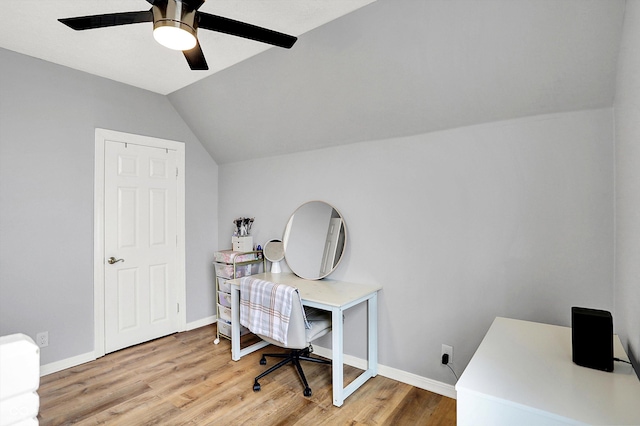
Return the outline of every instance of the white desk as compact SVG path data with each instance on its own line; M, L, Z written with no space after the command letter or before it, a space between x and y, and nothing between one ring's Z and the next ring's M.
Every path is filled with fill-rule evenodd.
M328 280L306 280L289 273L272 274L268 273L253 275L253 277L267 281L289 285L298 288L303 305L332 312L332 366L333 404L340 407L346 398L362 385L368 379L377 375L377 293L382 286L357 284ZM343 312L347 309L366 301L368 308L368 352L367 369L348 385L344 388L343 367ZM232 313L232 358L235 362L245 355L268 345L268 343L263 341L242 349L240 347L240 279L228 281L231 285Z
M457 425L564 425L571 424L640 425L640 382L629 364L614 362L614 372L606 372L578 366L572 362L571 328L503 318L496 318L481 344L457 384ZM618 358L628 360L618 337L614 335L614 355Z

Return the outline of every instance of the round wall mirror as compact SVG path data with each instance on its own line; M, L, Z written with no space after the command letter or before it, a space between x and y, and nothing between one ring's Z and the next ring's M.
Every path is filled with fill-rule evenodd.
M263 250L263 254L266 259L271 262L271 273L280 273L281 271L280 261L284 260L284 246L281 240L274 239L265 243Z
M302 278L314 280L324 278L335 270L342 258L346 244L346 227L342 216L333 206L321 201L310 201L299 207L291 216L286 226L283 240L285 259L292 272Z

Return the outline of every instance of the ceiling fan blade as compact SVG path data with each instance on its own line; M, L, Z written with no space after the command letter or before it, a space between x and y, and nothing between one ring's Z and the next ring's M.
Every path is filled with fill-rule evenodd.
M181 0L182 2L183 3L193 10L197 10L204 4L205 0Z
M202 50L200 46L199 42L197 42L195 47L187 51L182 51L192 71L193 70L209 70L208 66Z
M152 9L146 11L126 12L107 14L57 19L62 23L75 30L82 30L106 27L139 23L146 22L153 22L153 18Z
M205 29L224 33L253 40L285 48L291 48L297 40L297 37L292 36L246 23L202 12L197 12L198 27Z

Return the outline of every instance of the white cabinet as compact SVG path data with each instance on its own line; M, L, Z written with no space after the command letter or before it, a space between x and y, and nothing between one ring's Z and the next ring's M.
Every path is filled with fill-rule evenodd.
M227 281L233 279L255 274L260 272L260 266L264 263L261 251L241 252L230 250L215 252L216 285L217 311L217 337L214 343L218 344L221 337L231 339L231 300L230 287ZM243 327L241 329L241 335L247 334L250 331Z
M571 328L504 318L496 318L457 384L457 424L461 426L470 425L490 425L497 426L590 424L603 425L640 425L640 382L630 364L615 362L613 372L601 371L579 366L572 362ZM629 361L617 335L614 338L614 357Z

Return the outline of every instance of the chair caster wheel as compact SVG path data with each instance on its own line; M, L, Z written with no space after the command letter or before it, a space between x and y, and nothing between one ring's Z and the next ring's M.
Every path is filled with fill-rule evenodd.
M267 363L267 361L265 357L263 356L260 361L260 365L266 365Z
M257 382L255 382L253 386L253 391L256 392L260 391L261 389L261 385Z
M304 389L303 395L306 397L310 397L312 394L312 393L311 389L307 387L307 388ZM255 390L255 387L254 388Z
M214 341L214 344L217 345L220 343L220 339L216 338Z

